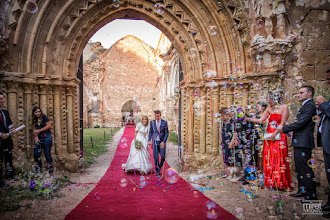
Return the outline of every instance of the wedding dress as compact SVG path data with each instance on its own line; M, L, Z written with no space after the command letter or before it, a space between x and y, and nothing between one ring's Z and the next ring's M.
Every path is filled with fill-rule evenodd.
M142 145L142 149L136 149L135 147L135 143L134 138L131 144L130 151L126 164L122 164L122 168L123 170L124 168L125 172L133 171L138 171L142 173L150 173L153 168L151 161L150 155L148 149L148 138L149 126L145 126L140 123L138 123L136 127L135 131L139 133L136 134L136 140L141 141Z

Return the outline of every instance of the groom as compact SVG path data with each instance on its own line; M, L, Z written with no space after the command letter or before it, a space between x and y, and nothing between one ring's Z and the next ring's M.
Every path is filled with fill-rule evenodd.
M154 112L155 114L155 120L151 121L150 125L149 134L148 145L152 145L151 146L153 150L153 155L155 163L156 175L159 175L162 166L165 161L166 151L166 143L169 133L168 135L168 130L167 121L164 120L159 117L161 117L161 113L158 109ZM161 160L159 163L159 158L158 154L162 155L161 156Z

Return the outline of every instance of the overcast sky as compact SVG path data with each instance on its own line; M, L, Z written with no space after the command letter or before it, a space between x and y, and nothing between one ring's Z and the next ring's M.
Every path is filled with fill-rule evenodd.
M92 42L100 42L104 48L109 48L115 43L122 38L128 35L133 35L142 40L149 45L156 48L161 34L161 31L152 25L145 21L141 20L132 20L116 19L106 25L95 33L90 40Z

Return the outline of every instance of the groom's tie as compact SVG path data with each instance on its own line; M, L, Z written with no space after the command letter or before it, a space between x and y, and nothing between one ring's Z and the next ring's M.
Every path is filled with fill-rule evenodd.
M159 121L156 120L156 127L158 131L158 133L156 139L158 141L160 141L159 136L160 129L160 125Z

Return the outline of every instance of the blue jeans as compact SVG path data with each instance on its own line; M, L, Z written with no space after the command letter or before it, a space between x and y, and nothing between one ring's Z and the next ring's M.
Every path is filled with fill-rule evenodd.
M41 171L42 166L42 162L40 157L41 155L41 149L43 149L46 160L49 165L50 171L51 173L52 171L52 158L51 154L52 138L51 134L47 134L39 138L40 142L36 143L34 147L34 159L37 164L38 162L38 165Z

